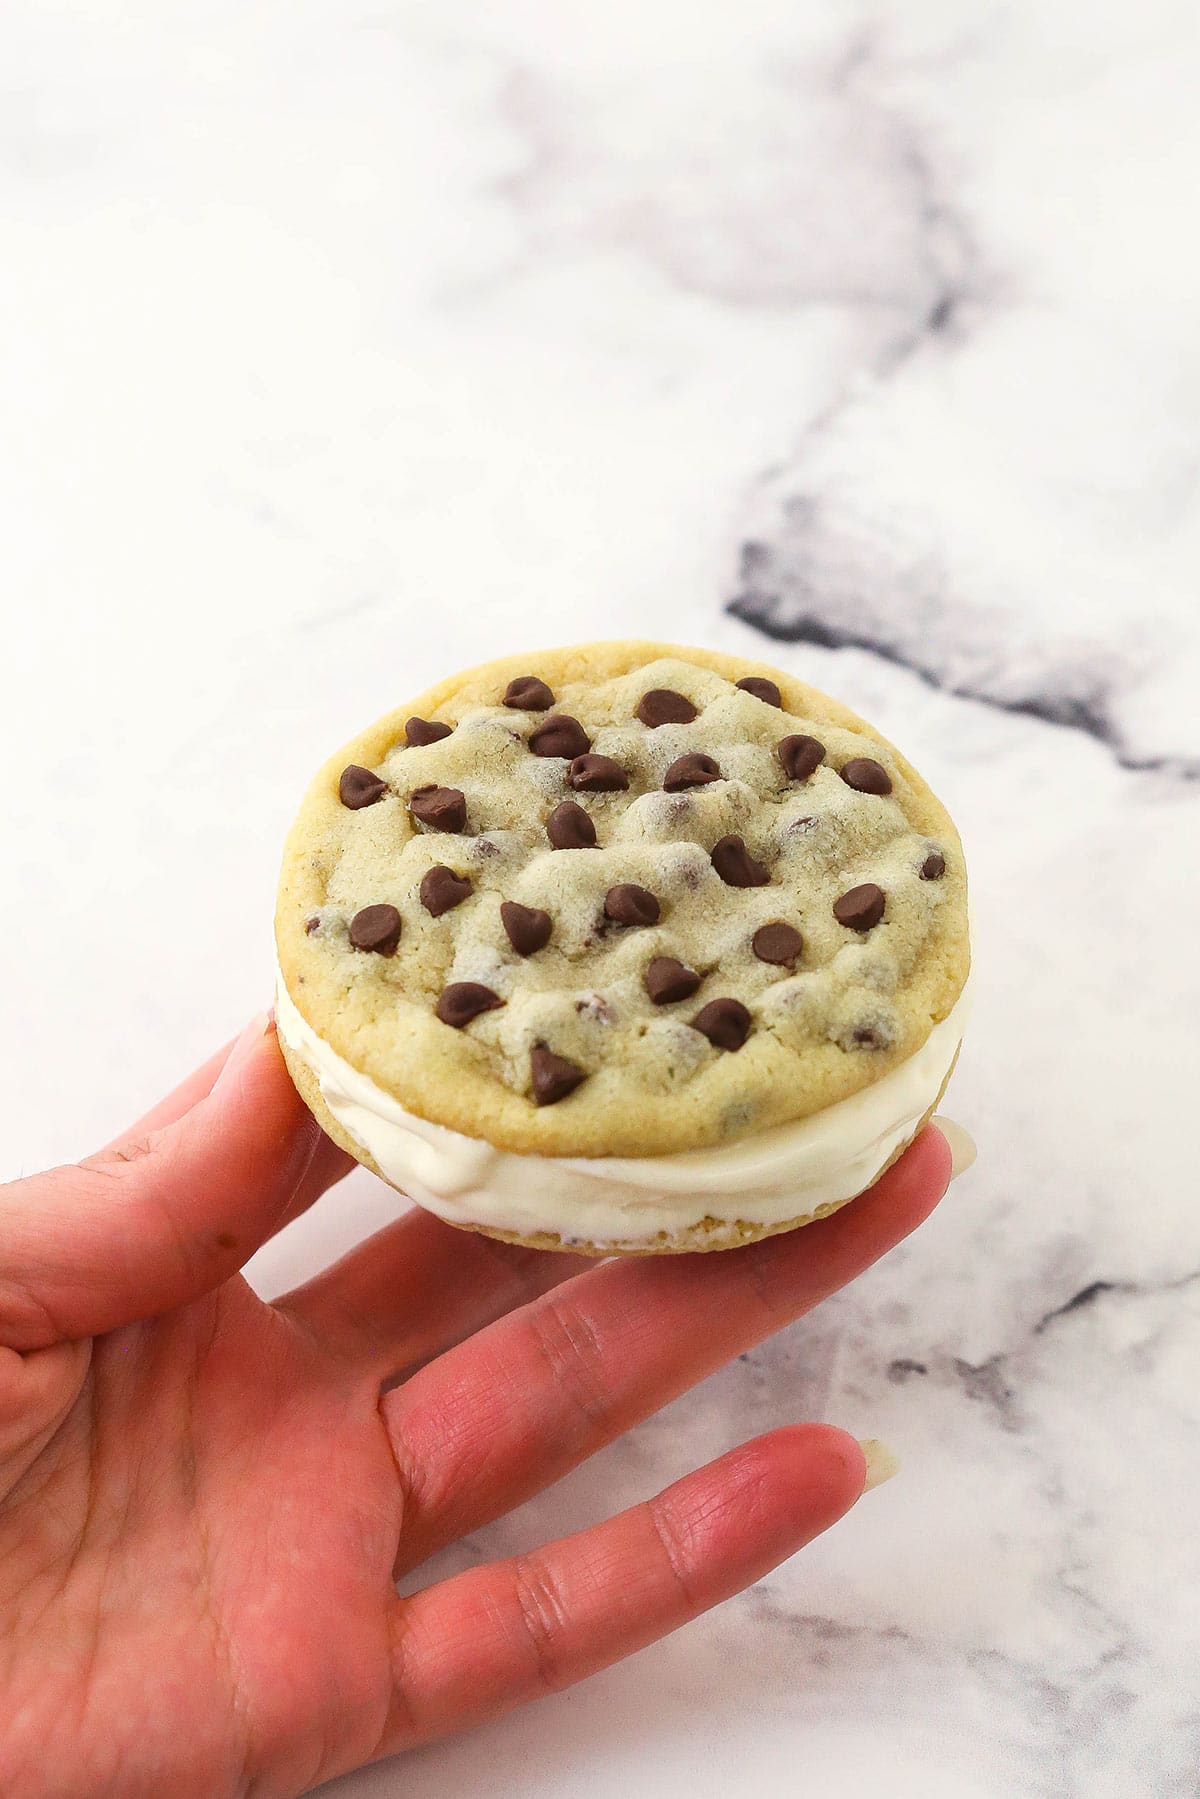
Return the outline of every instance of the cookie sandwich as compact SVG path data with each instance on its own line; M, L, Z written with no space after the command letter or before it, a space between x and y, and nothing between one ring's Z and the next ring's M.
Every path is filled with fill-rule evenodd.
M328 1134L385 1180L449 1222L517 1243L609 1255L724 1249L825 1216L869 1187L916 1135L939 1103L963 1038L970 953L963 853L951 818L918 774L888 742L842 705L784 673L722 653L642 642L599 642L491 662L451 677L366 729L316 775L286 843L276 914L278 1032L292 1080Z

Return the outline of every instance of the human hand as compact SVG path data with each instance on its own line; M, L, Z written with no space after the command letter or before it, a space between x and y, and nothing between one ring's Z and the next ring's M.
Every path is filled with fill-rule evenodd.
M789 1425L744 1445L608 1522L515 1558L475 1568L400 1600L392 1579L525 1500L720 1365L819 1303L900 1240L931 1210L949 1178L950 1154L938 1132L927 1130L871 1193L824 1222L734 1252L596 1263L509 1247L414 1211L275 1304L260 1301L237 1271L251 1254L353 1165L318 1129L289 1082L269 1019L261 1019L100 1156L0 1188L0 1789L8 1799L178 1799L292 1795L351 1767L480 1721L607 1666L750 1583L842 1516L861 1493L865 1463L855 1439L825 1425Z

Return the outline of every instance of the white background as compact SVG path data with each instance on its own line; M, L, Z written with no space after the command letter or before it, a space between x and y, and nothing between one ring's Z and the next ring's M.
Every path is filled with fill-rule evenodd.
M1200 1215L1193 1158L1198 1016L1200 265L1195 246L1200 28L1188 2L820 5L814 0L569 0L52 4L11 0L0 15L0 489L4 638L5 1172L24 1171L92 1149L269 1000L272 892L281 839L312 768L363 723L458 664L517 647L631 632L730 647L782 662L863 710L924 769L961 823L975 879L979 1000L950 1107L979 1137L981 1160L920 1237L814 1319L715 1379L446 1565L534 1541L639 1497L751 1431L805 1415L893 1441L904 1473L802 1559L635 1663L487 1731L336 1785L347 1796L793 1794L1122 1796L1195 1792ZM387 1215L387 1192L360 1174L256 1261L255 1279L275 1291ZM725 607L736 599L795 641L773 644Z

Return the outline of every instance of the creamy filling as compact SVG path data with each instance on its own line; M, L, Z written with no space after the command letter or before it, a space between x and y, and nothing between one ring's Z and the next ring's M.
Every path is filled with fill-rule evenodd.
M329 1112L350 1137L368 1152L389 1181L430 1211L453 1223L481 1225L526 1236L552 1232L568 1243L629 1244L685 1230L708 1219L765 1226L826 1213L867 1188L932 1107L948 1074L963 1036L969 1004L966 987L952 1010L911 1057L863 1090L814 1114L719 1146L646 1158L559 1158L505 1151L409 1113L390 1095L336 1054L300 1015L279 975L275 1013L280 1036L316 1077Z

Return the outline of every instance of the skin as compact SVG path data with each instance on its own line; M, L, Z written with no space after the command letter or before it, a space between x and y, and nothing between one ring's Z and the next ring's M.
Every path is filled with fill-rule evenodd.
M238 1271L253 1252L352 1165L317 1128L288 1081L270 1019L264 1016L99 1156L0 1188L0 1790L10 1799L297 1794L342 1771L479 1722L584 1677L647 1644L758 1578L844 1515L863 1490L863 1453L851 1436L825 1425L791 1425L744 1444L640 1505L584 1532L397 1597L394 1583L438 1549L508 1511L725 1362L810 1309L892 1247L930 1211L949 1180L949 1149L928 1129L870 1193L821 1224L724 1254L593 1264L499 1244L413 1212L277 1303L259 1301Z

